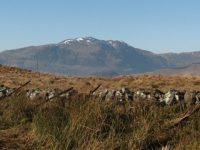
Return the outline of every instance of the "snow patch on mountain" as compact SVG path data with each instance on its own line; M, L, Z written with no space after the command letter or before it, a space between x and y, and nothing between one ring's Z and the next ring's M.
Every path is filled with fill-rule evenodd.
M113 47L116 48L121 44L126 44L126 43L122 41L112 40L106 40L108 41L104 40L99 40L92 37L80 37L72 39L67 39L62 42L58 43L61 44L69 45L70 44L79 42L84 44L84 43L88 45L92 44L96 42L100 43L102 42L108 44Z
M84 40L84 38L76 38L76 41L80 41L79 42Z
M73 42L73 40L69 39L62 42L64 44L70 44L68 43Z

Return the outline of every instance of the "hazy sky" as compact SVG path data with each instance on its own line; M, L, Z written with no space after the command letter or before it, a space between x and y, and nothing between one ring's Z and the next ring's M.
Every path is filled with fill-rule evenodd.
M200 0L0 0L0 50L12 49L26 46L60 42L65 39L79 37L92 36L96 38L108 40L106 39L122 40L133 46L159 53L162 53L171 51L175 52L200 50Z

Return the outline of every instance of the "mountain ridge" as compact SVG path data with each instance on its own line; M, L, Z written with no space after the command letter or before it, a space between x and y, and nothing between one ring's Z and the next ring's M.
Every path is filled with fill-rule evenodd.
M0 53L0 64L6 64L15 65L19 67L34 70L44 71L52 73L58 73L70 75L93 75L108 76L123 75L139 73L153 72L161 69L173 67L181 67L189 65L193 63L200 63L200 52L192 52L199 55L192 55L191 53L177 54L167 53L169 54L156 54L152 52L134 47L130 45L123 41L115 40L101 40L91 37L78 38L70 39L66 39L60 42L53 44L49 44L37 46L32 46L11 50L7 50Z

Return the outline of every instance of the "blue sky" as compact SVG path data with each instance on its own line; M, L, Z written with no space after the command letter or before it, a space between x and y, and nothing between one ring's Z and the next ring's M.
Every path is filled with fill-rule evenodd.
M157 53L172 52L193 51L200 50L200 0L0 0L0 51L10 49L34 45L38 45L50 43L56 43L69 38L90 36L101 39L106 39L122 40L128 43L132 46L152 51Z

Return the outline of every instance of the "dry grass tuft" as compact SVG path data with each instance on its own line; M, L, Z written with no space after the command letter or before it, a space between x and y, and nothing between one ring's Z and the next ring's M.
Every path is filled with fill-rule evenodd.
M27 99L23 93L19 95L10 97L0 101L0 149L55 149L80 150L84 149L107 150L150 149L200 149L200 119L200 112L197 111L182 121L172 128L168 123L178 119L188 112L188 108L183 108L177 104L173 106L163 106L143 100L135 102L127 102L123 103L115 102L100 102L96 99L90 98L82 94L82 96L76 96L69 100L61 99L58 98L53 101L40 105L45 100L39 99L32 101ZM200 77L184 76L170 76L152 75L130 76L109 78L85 77L73 77L57 76L41 73L32 72L11 67L0 66L0 82L8 86L17 87L25 81L32 79L32 83L26 88L61 88L66 89L72 86L80 92L87 93L98 85L102 84L101 90L105 88L111 89L126 86L133 90L141 88L159 88L164 91L170 88L183 89L187 90L192 89L200 90L199 84Z
M10 97L10 98L0 102L1 108L0 122L1 126L0 135L1 135L0 139L4 144L6 140L10 141L9 145L16 144L17 140L20 143L28 142L30 144L22 145L19 147L28 146L25 148L52 149L100 149L147 149L154 149L168 147L175 149L182 149L186 148L195 149L199 148L200 144L199 140L200 120L199 122L200 113L197 112L184 121L172 128L169 127L167 123L178 118L187 112L187 107L183 110L178 104L173 106L158 106L158 105L147 101L129 102L122 103L114 102L100 102L94 99L87 99L75 97L70 100L56 99L43 105L38 106L31 101L26 99L23 95L16 97ZM16 141L9 140L15 132L17 133ZM24 139L19 134L26 136L28 138ZM27 129L25 130L17 130L20 128ZM6 131L12 130L12 133ZM39 99L36 103L40 103Z

